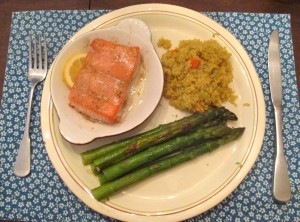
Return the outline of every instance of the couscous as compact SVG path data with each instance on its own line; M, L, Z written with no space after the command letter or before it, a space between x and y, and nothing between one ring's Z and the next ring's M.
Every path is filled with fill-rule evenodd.
M191 40L184 40L180 41L178 47L173 49L167 50L162 56L161 60L165 77L164 92L164 96L169 99L170 105L182 110L185 110L195 112L201 112L208 109L210 107L221 107L224 102L228 101L234 104L236 97L233 89L229 86L233 79L233 71L230 59L231 58L231 54L215 40L202 41L198 39Z
M161 47L165 49L170 49L172 46L172 44L170 40L168 39L166 39L162 37L162 38L159 39L158 44L157 42L158 47Z

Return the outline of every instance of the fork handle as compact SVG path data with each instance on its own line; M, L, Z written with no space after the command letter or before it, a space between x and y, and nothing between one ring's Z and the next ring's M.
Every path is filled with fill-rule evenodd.
M23 177L28 175L30 171L30 158L31 154L30 145L30 140L29 131L30 121L31 111L32 99L35 86L34 84L31 84L31 88L29 98L27 113L26 121L23 138L20 142L18 153L14 167L14 173L16 176Z
M288 168L286 160L284 154L282 136L282 113L281 109L275 109L274 112L275 112L276 134L276 149L275 164L274 168L273 185L273 196L277 201L282 203L287 202L290 200L291 196L291 189L289 177L288 172Z

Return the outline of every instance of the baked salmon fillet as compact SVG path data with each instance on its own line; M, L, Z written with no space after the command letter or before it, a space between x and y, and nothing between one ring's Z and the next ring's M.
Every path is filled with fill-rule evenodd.
M116 78L125 82L130 83L135 72L139 65L140 61L140 51L139 47L131 46L126 46L107 41L100 39L95 39L90 45L92 49L88 54L86 58L87 65L91 66L98 70L101 70Z
M118 44L101 39L95 39L90 44L91 48L86 57L86 62L84 67L80 71L73 87L71 88L69 96L69 105L79 112L92 120L103 121L109 123L115 123L119 122L123 107L128 95L129 88L135 73L139 66L141 54L139 47L133 46L127 46Z

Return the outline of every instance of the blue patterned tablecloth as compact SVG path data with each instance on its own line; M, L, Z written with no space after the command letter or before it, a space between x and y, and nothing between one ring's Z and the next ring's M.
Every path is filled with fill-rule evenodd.
M236 36L249 54L258 72L265 96L267 121L264 141L262 149L254 166L248 175L233 193L217 206L203 214L189 220L190 222L199 220L208 221L300 221L300 151L300 117L298 93L295 71L291 30L290 15L286 14L221 13L213 12L204 14L218 22ZM29 83L27 79L28 48L26 38L34 30L46 33L48 43L49 59L50 64L68 39L81 28L94 19L108 12L103 10L95 11L39 11L17 12L12 14L11 34L9 40L8 55L0 114L0 212L0 220L51 221L109 221L113 220L92 210L77 198L64 184L51 164L44 146L40 126L40 103L43 84L38 85L33 102L33 113L30 126L32 145L32 167L31 174L25 178L18 178L13 173L13 167L18 147L18 143L21 138L25 123L27 100L29 92ZM267 63L267 50L270 33L277 27L280 31L280 37L282 57L283 86L284 102L283 100L284 126L283 131L286 157L288 162L293 196L291 202L281 205L273 201L271 193L272 171L273 167L275 146L274 117L270 97Z

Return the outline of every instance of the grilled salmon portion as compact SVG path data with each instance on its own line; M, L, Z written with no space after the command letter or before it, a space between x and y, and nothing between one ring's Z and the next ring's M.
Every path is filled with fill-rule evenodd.
M91 44L91 50L87 53L85 66L80 71L74 85L71 89L69 96L69 105L81 113L93 120L98 120L110 123L114 123L118 122L124 104L127 98L129 87L140 62L140 48L133 46L126 46L107 41L100 39L94 39Z
M94 39L91 44L92 51L87 55L87 61L88 65L94 67L95 69L102 70L117 79L124 81L128 83L130 82L135 72L138 67L140 58L140 51L139 47L132 46L130 47L103 40L104 39Z

